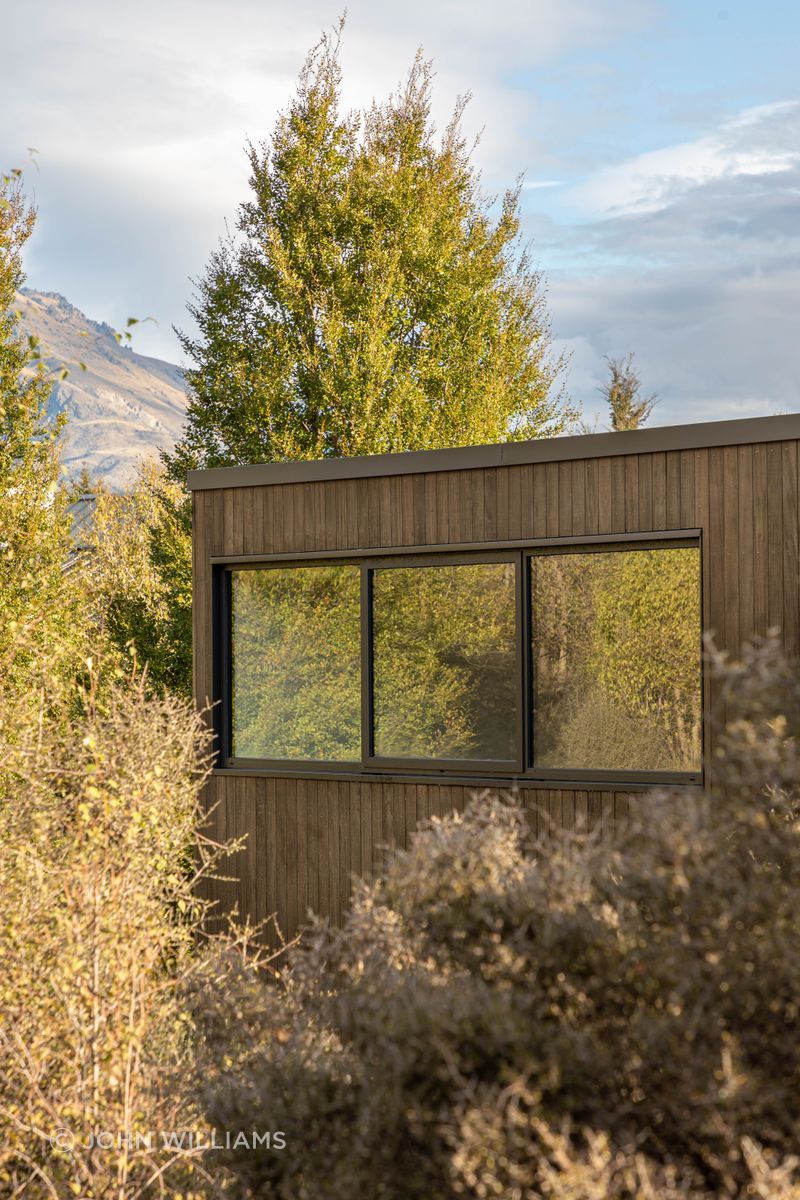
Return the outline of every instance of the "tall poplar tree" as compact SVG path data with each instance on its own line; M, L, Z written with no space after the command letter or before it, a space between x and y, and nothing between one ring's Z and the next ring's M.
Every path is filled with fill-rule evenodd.
M484 194L461 128L462 101L439 139L431 121L431 66L418 55L402 88L388 100L357 114L341 113L339 36L325 36L307 58L294 99L279 120L270 143L249 147L251 198L240 208L236 234L212 256L191 311L200 333L180 337L190 364L188 421L184 437L166 463L179 480L190 467L400 451L534 437L563 431L572 416L557 386L561 365L553 354L541 280L519 240L519 187L507 191L497 212Z
M431 119L432 67L418 54L400 91L360 113L343 113L341 104L340 33L324 37L306 59L295 94L267 143L249 146L251 196L240 208L235 231L212 255L190 308L198 332L179 334L187 360L188 412L184 434L174 451L165 453L166 487L147 484L159 516L148 524L149 554L160 599L157 606L115 598L113 636L122 644L132 639L149 661L153 685L191 694L191 587L190 504L175 493L190 468L424 449L527 438L563 432L574 416L559 386L562 362L553 351L542 283L519 236L519 186L509 190L497 206L484 192L461 128L464 102L459 102L440 138Z

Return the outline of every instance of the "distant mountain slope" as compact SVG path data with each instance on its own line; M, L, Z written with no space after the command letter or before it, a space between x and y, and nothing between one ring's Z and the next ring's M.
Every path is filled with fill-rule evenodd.
M69 419L64 460L70 474L77 475L84 467L114 488L123 488L131 481L137 461L154 456L159 448L173 446L184 422L186 404L182 371L171 363L138 354L117 342L110 326L92 321L59 294L25 289L16 295L23 331L38 336L41 350L49 369L69 368L69 378L54 383L49 403L50 414L65 411ZM86 366L85 372L77 365L82 361Z

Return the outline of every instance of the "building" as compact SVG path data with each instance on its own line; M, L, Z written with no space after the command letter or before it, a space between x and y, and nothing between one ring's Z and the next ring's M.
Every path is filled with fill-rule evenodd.
M212 702L217 761L207 792L218 837L248 836L232 868L239 881L215 884L215 899L257 919L276 911L283 932L293 934L309 908L338 920L348 900L351 875L371 872L387 843L404 843L420 818L462 807L475 789L519 787L532 823L621 822L642 791L661 781L703 787L703 761L713 752L713 730L707 716L715 700L700 654L705 631L734 654L748 638L779 626L789 653L797 653L800 622L798 576L800 414L436 451L193 471L195 687L199 705Z

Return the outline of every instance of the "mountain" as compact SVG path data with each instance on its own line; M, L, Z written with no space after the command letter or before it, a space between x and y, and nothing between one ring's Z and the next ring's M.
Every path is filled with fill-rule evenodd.
M141 355L117 341L109 324L93 322L58 293L22 289L16 297L23 333L36 335L46 366L56 373L65 367L70 371L66 380L55 380L49 402L50 415L65 411L69 418L66 433L64 463L71 475L77 476L83 468L118 490L131 482L137 461L155 456L159 448L173 446L184 422L186 402L182 371L171 363Z

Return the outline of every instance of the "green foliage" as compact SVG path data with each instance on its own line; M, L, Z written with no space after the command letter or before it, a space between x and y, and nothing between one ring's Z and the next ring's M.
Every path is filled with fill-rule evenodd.
M249 147L252 196L240 209L236 235L212 256L191 311L200 333L180 337L190 368L186 433L174 452L163 455L170 481L183 487L188 469L252 462L366 454L525 438L562 432L574 417L556 385L562 364L553 357L541 281L519 243L518 188L507 193L495 218L460 130L461 104L438 141L430 120L432 69L418 56L401 91L361 114L341 114L339 40L325 37L306 59L295 96L266 145ZM189 579L191 502L171 497L152 527L149 576L154 577L164 606L157 616L138 593L117 595L108 624L117 643L134 642L157 686L191 692Z
M560 366L553 360L540 280L518 246L518 189L507 193L494 220L460 130L460 104L438 143L430 120L431 68L418 56L402 90L361 114L341 115L339 41L325 37L306 60L296 95L267 145L250 147L252 198L240 208L237 239L224 244L211 260L192 310L201 334L181 338L192 365L187 374L190 391L188 426L183 441L167 459L173 477L182 480L188 467L400 451L560 433L571 416L552 388Z
M150 684L157 692L171 691L188 699L192 694L191 624L192 601L191 566L191 521L184 492L153 465L144 465L133 489L124 495L98 488L91 523L91 551L82 562L82 580L96 623L123 657L132 651L147 665Z
M356 566L336 566L299 569L244 570L236 573L232 585L234 670L233 697L234 755L242 757L335 760L360 760L360 572Z
M633 366L633 353L622 359L606 358L609 370L609 379L599 390L608 404L613 432L636 429L644 425L649 418L658 400L655 394L645 397L640 394L641 382L640 376Z
M201 1042L196 1088L210 1120L228 1128L247 1122L287 1131L283 1153L232 1152L222 1157L239 1181L238 1195L303 1200L379 1195L389 1200L507 1197L511 1200L798 1200L798 1090L800 1083L800 751L800 683L774 638L749 651L740 665L711 654L715 687L732 715L719 734L707 792L660 792L637 798L630 823L612 838L581 832L532 839L517 803L488 794L477 796L466 813L426 822L407 850L394 850L377 881L361 885L342 930L316 924L295 952L282 988L267 988L241 959L224 956L210 964L194 1005Z
M699 553L684 547L599 553L549 554L535 557L532 564L533 642L535 658L536 755L541 765L612 769L697 770L700 756L700 681L701 631Z
M69 553L68 493L61 481L59 450L60 422L48 422L46 413L50 382L41 363L34 362L32 351L19 333L12 303L22 282L21 251L33 229L34 213L26 207L19 179L0 184L0 330L0 656L10 684L12 666L20 704L25 704L30 685L25 668L35 647L59 646L66 656L79 646L83 624L79 614L79 595L64 569ZM16 651L24 643L26 654Z

